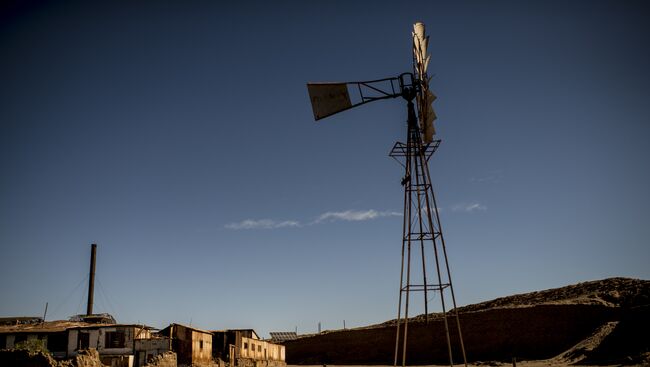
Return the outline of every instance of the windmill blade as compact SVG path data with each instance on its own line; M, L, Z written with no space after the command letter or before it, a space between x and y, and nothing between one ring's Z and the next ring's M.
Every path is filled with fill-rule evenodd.
M416 37L420 40L424 40L425 38L425 25L421 22L416 22L413 26L413 31L414 37Z
M437 98L431 91L427 90L416 99L418 110L420 126L422 133L422 139L424 143L431 143L436 132L433 123L437 117L433 108L432 103Z
M422 70L423 68L423 74L426 75L428 66L430 61L431 55L427 55L425 61L424 59ZM427 81L428 83L428 80Z
M434 121L437 117L433 108L433 103L437 97L430 91L427 89L426 94L424 101L423 112L421 119L422 119L423 133L423 139L425 143L429 143L433 141L433 135L435 135L435 128L433 124Z
M415 58L416 64L416 69L419 75L418 75L422 80L426 72L429 58L427 54L429 39L429 37L425 35L425 28L424 23L418 22L414 24L414 31L412 32L413 42L413 50Z
M436 97L429 89L429 79L427 71L431 56L427 52L428 48L429 38L425 33L425 27L423 23L418 22L413 25L413 30L412 34L413 38L414 68L420 81L420 89L416 101L418 109L419 119L423 142L428 143L432 142L435 134L435 129L433 123L436 117L432 104Z

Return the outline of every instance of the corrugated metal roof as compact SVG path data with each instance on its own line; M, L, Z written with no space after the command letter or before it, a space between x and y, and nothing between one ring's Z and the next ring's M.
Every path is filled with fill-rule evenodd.
M0 325L9 325L7 326L22 324L31 324L40 323L44 321L41 317L33 316L20 316L18 317L0 317Z
M101 326L101 324L91 324L82 322L78 322L63 320L56 321L50 321L37 324L28 324L8 325L4 325L0 326L0 333L27 332L37 333L40 332L54 332L63 331L71 328L78 327L82 327L92 325L97 326Z
M37 324L4 325L0 326L0 333L37 333L60 332L70 329L81 328L94 328L128 326L148 329L152 329L152 327L144 325L128 324L102 324L73 321L63 320L56 321L50 321Z
M203 333L212 334L212 332L207 330L197 328L192 326L188 326L183 324L175 323L173 323L169 326L167 327L162 330L161 329L161 333L164 333L169 331L167 330L171 327L170 326L179 326L196 331L203 332Z
M271 332L269 333L273 342L281 342L285 341L298 339L297 333L295 332Z

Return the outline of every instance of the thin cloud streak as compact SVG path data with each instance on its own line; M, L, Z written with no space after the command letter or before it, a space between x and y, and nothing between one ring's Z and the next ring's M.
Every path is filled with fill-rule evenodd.
M488 207L479 203L462 203L464 204L459 204L455 205L452 207L452 211L457 212L463 212L470 213L480 211L486 211Z
M320 215L313 223L313 224L325 222L342 221L365 221L375 219L380 217L397 216L402 216L402 213L395 212L389 211L381 211L372 210L360 211L346 210L348 211L336 212L327 212Z
M240 222L226 224L224 228L235 230L267 229L274 229L290 227L300 227L300 222L292 220L278 221L270 219L252 220L254 219L247 219Z
M306 225L311 225L341 221L355 222L372 220L377 218L395 216L402 216L402 213L391 211L378 211L372 210L359 211L349 210L337 212L327 212L320 215L314 220ZM247 219L243 221L225 224L224 228L232 230L246 230L269 229L294 228L303 227L302 222L295 220L284 220L262 219L258 220L252 219Z

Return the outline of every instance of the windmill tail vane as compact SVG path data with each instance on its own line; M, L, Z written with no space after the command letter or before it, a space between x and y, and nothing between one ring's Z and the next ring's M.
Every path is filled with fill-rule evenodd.
M346 110L379 100L401 97L408 100L415 99L422 141L426 144L432 143L435 132L433 121L437 118L432 105L436 98L429 88L430 77L428 76L427 71L431 56L427 51L428 47L429 37L425 35L425 25L418 21L413 27L412 37L413 57L413 72L401 74L395 77L366 81L307 83L307 87L315 120L320 120Z

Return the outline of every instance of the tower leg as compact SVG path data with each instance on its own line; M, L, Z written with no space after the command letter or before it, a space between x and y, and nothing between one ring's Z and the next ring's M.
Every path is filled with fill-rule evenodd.
M451 279L448 258L440 221L438 208L431 182L428 160L440 143L439 140L423 145L412 101L408 101L408 125L407 144L396 143L390 155L394 158L400 158L405 170L405 175L402 181L404 188L404 211L399 300L396 334L394 366L406 367L409 307L410 293L415 292L424 292L424 301L425 323L431 327L437 323L429 324L429 295L439 296L441 312L450 367L454 365L454 350L450 330L449 316L454 318L463 364L467 366L466 353L461 331L461 326ZM418 245L421 258L421 277L411 277L411 255L412 245ZM435 266L434 282L427 275L428 263L432 259ZM447 288L450 296L453 309L448 312L445 300ZM423 284L411 283L417 279L421 279ZM432 255L427 256L427 251L431 251Z

